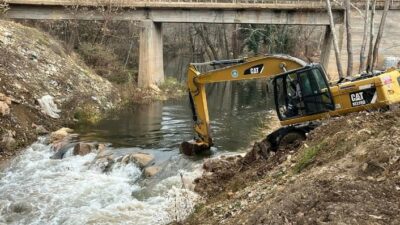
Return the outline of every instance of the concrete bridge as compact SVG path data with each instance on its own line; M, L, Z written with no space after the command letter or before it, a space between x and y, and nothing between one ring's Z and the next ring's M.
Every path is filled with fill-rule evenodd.
M252 0L246 1L234 0L230 2L218 2L214 0L210 2L186 2L174 0L167 2L137 1L131 0L78 0L74 1L66 0L8 0L4 2L10 7L5 16L14 19L67 20L103 20L107 19L116 20L130 20L141 21L139 67L139 86L144 87L156 83L160 83L164 80L163 59L162 23L208 23L231 24L274 24L297 25L329 26L329 21L323 1L270 1ZM332 38L331 29L326 29L322 50L321 63L327 66L330 57ZM333 10L334 20L337 26L342 26L344 21L344 12L342 7L336 5ZM112 16L107 17L104 12L98 10L99 7L110 9ZM338 36L342 38L343 34Z

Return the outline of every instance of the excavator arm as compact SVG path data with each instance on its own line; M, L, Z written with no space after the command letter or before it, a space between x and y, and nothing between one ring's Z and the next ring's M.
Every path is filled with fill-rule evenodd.
M180 150L187 155L192 155L209 149L213 144L213 143L210 133L210 124L208 108L205 87L206 84L220 82L246 80L266 78L270 78L280 74L301 68L306 66L306 62L296 58L284 55L269 55L266 56L232 60L215 61L207 63L193 64L190 65L187 73L187 83L191 105L193 113L194 126L194 130L197 136L194 140L183 142L180 147ZM221 69L213 70L202 74L195 67L199 65L210 65L214 66L219 65L230 65Z

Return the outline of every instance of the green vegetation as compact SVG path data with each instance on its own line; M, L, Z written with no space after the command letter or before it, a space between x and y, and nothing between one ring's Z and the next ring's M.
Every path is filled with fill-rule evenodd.
M292 29L288 26L276 25L243 25L241 29L241 34L244 38L244 42L250 52L257 54L261 52L276 53L283 53L288 54L292 52L296 44L296 39L292 37L297 37L294 34L296 31ZM262 50L264 48L268 51Z
M111 50L100 44L82 43L78 48L79 53L87 64L91 66L95 71L96 73L112 82L119 84L128 82L129 80L136 72L125 67L118 58L116 54Z
M186 90L186 86L182 83L178 81L175 77L166 77L165 81L158 87L164 92L170 94L175 94L181 92L185 92Z
M295 173L299 173L306 168L315 161L316 156L318 155L321 150L325 145L325 143L323 142L319 144L305 149L305 150L302 151L298 161L293 170Z
M96 106L85 105L84 107L76 109L74 113L74 118L78 120L79 122L79 124L95 124L99 122L102 118L101 113L94 107Z

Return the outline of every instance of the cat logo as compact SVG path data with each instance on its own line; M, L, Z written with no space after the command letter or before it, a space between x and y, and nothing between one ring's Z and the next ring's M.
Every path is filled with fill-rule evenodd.
M252 67L247 69L244 71L244 75L248 75L261 74L263 72L264 66L263 64L257 64L259 65L252 66Z
M359 93L354 93L350 95L351 99L352 105L353 106L365 105L366 103L366 101L365 101L363 96L363 92L357 92Z
M360 106L376 102L377 98L376 88L374 87L375 88L371 88L356 92L350 93L350 99L352 107Z

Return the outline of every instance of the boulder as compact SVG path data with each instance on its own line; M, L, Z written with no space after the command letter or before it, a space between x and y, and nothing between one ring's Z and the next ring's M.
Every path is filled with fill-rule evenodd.
M130 161L134 162L136 164L141 168L143 168L149 165L154 159L154 157L152 155L143 153L135 153L130 155Z
M151 177L155 175L161 170L160 167L155 166L151 166L144 169L144 176L147 177Z
M12 99L9 97L2 93L0 93L0 101L2 101L6 103L7 105L11 105L12 103Z
M106 145L102 143L100 143L97 148L98 151L97 158L102 158L106 156L107 156L106 151L105 153L106 147Z
M12 103L12 99L10 97L6 97L5 99L5 103L9 105L13 104Z
M90 144L86 143L79 143L77 144L76 144L73 150L73 155L78 155L83 156L90 153L92 149L92 146Z
M106 157L98 159L95 161L95 165L103 171L101 172L108 172L110 171L112 167L115 162L113 158L111 157Z
M2 141L8 149L14 149L12 148L16 147L16 140L14 139L15 133L12 131L8 130L2 137Z
M68 136L73 130L68 128L62 128L56 131L51 133L50 136L50 142L57 142L62 140Z
M36 126L35 130L36 134L41 135L47 134L50 132L46 131L48 130L43 127L45 126L39 125L37 126Z
M130 156L128 155L126 155L122 157L121 162L121 163L128 164L130 160Z
M0 101L0 114L3 116L9 115L10 113L10 109L6 102Z
M52 150L56 153L49 158L52 159L60 159L64 158L65 154L67 153L70 148L74 147L75 144L74 143L70 143L66 141L62 141L57 143L52 146Z

